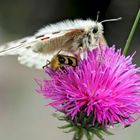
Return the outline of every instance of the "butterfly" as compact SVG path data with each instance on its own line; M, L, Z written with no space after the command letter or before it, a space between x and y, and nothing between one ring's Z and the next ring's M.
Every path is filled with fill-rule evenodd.
M41 29L36 33L32 36L26 37L25 38L14 41L11 42L4 45L0 46L0 56L12 55L16 55L18 56L18 60L20 63L25 65L29 67L34 67L38 69L42 69L42 65L43 67L46 63L46 60L52 61L50 60L62 49L72 53L78 53L80 48L82 48L82 50L88 49L92 49L97 48L97 46L106 44L106 42L103 35L103 26L102 24L103 22L120 20L120 18L115 19L105 20L101 22L94 21L89 19L85 20L79 19L73 20L66 20L62 22L59 22L55 24L51 24Z

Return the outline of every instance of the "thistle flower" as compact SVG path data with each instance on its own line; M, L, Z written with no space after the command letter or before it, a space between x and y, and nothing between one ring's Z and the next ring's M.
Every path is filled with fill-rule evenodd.
M135 66L132 62L132 56L125 57L125 56L121 54L121 49L116 51L114 46L110 48L106 47L103 47L100 54L99 48L92 51L87 51L87 58L80 61L78 65L75 69L71 67L58 71L54 71L46 67L46 73L50 75L51 80L38 81L40 87L38 90L38 92L42 93L45 97L51 99L51 103L49 104L55 108L59 111L65 112L67 118L71 119L76 124L83 123L83 118L86 118L86 129L90 125L93 129L95 125L99 124L105 128L110 126L114 126L114 124L119 123L124 126L130 124L138 119L140 111L140 78L139 71L140 69ZM81 119L79 119L81 115L85 116Z
M127 126L138 119L139 119L140 115L140 74L139 76L140 68L135 67L137 66L132 63L133 56L124 57L126 54L131 42L137 26L139 22L140 18L140 9L139 9L133 25L127 40L122 55L121 53L121 49L116 51L114 46L110 48L107 47L87 52L87 56L84 60L80 60L79 64L75 69L71 67L67 67L62 70L58 71L54 71L49 68L46 68L46 73L50 76L51 80L36 80L39 86L38 92L42 93L45 97L51 99L51 103L49 104L58 110L64 113L64 116L59 117L55 115L59 120L63 120L68 122L68 124L61 127L62 128L71 128L68 132L75 131L74 135L73 140L81 140L84 134L88 140L92 140L94 135L98 136L102 140L103 140L103 132L110 134L107 130L108 127L113 126L117 123Z

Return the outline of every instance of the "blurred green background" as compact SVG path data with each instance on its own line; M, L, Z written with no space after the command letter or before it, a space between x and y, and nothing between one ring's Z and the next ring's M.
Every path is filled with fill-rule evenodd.
M84 1L80 0L14 0L0 0L0 44L34 34L39 28L43 27L48 24L63 20L64 19L70 19L81 18L83 19L90 18L94 20L96 19L96 14L98 10L101 12L99 20L107 19L110 18L123 17L123 21L113 22L109 22L104 24L105 30L105 36L109 44L109 45L116 44L118 48L123 47L127 38L129 32L137 12L140 7L140 0L88 0ZM53 109L49 107L46 108L47 101L37 93L34 91L37 86L35 82L34 83L34 78L38 78L42 79L47 77L46 76L43 71L39 70L31 69L19 64L14 56L10 56L6 57L0 57L0 140L51 140L65 140L63 139L72 140L72 134L66 134L61 131L56 127L62 125L58 120L52 117ZM109 140L140 140L140 121L135 123L130 127L126 128L118 127L112 130L110 130L116 134L113 136L107 136L106 139ZM140 67L140 24L134 36L133 41L129 50L129 54L131 54L136 50L137 52L135 56L134 62Z

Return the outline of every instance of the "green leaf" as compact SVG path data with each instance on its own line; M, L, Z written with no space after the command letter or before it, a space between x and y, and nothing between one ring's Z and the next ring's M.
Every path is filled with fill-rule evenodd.
M135 19L134 23L132 27L129 35L124 48L123 53L125 56L126 54L128 49L132 41L135 31L140 20L140 8Z

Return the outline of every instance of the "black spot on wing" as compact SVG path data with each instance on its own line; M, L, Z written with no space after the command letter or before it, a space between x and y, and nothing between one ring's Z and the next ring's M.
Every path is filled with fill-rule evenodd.
M26 49L32 48L31 47L31 46L27 46Z
M21 44L27 42L27 40L24 40L20 42Z
M55 31L57 32L53 32L52 34L57 34L61 32L59 31Z
M38 36L34 37L37 39L45 36L46 35L40 35Z

